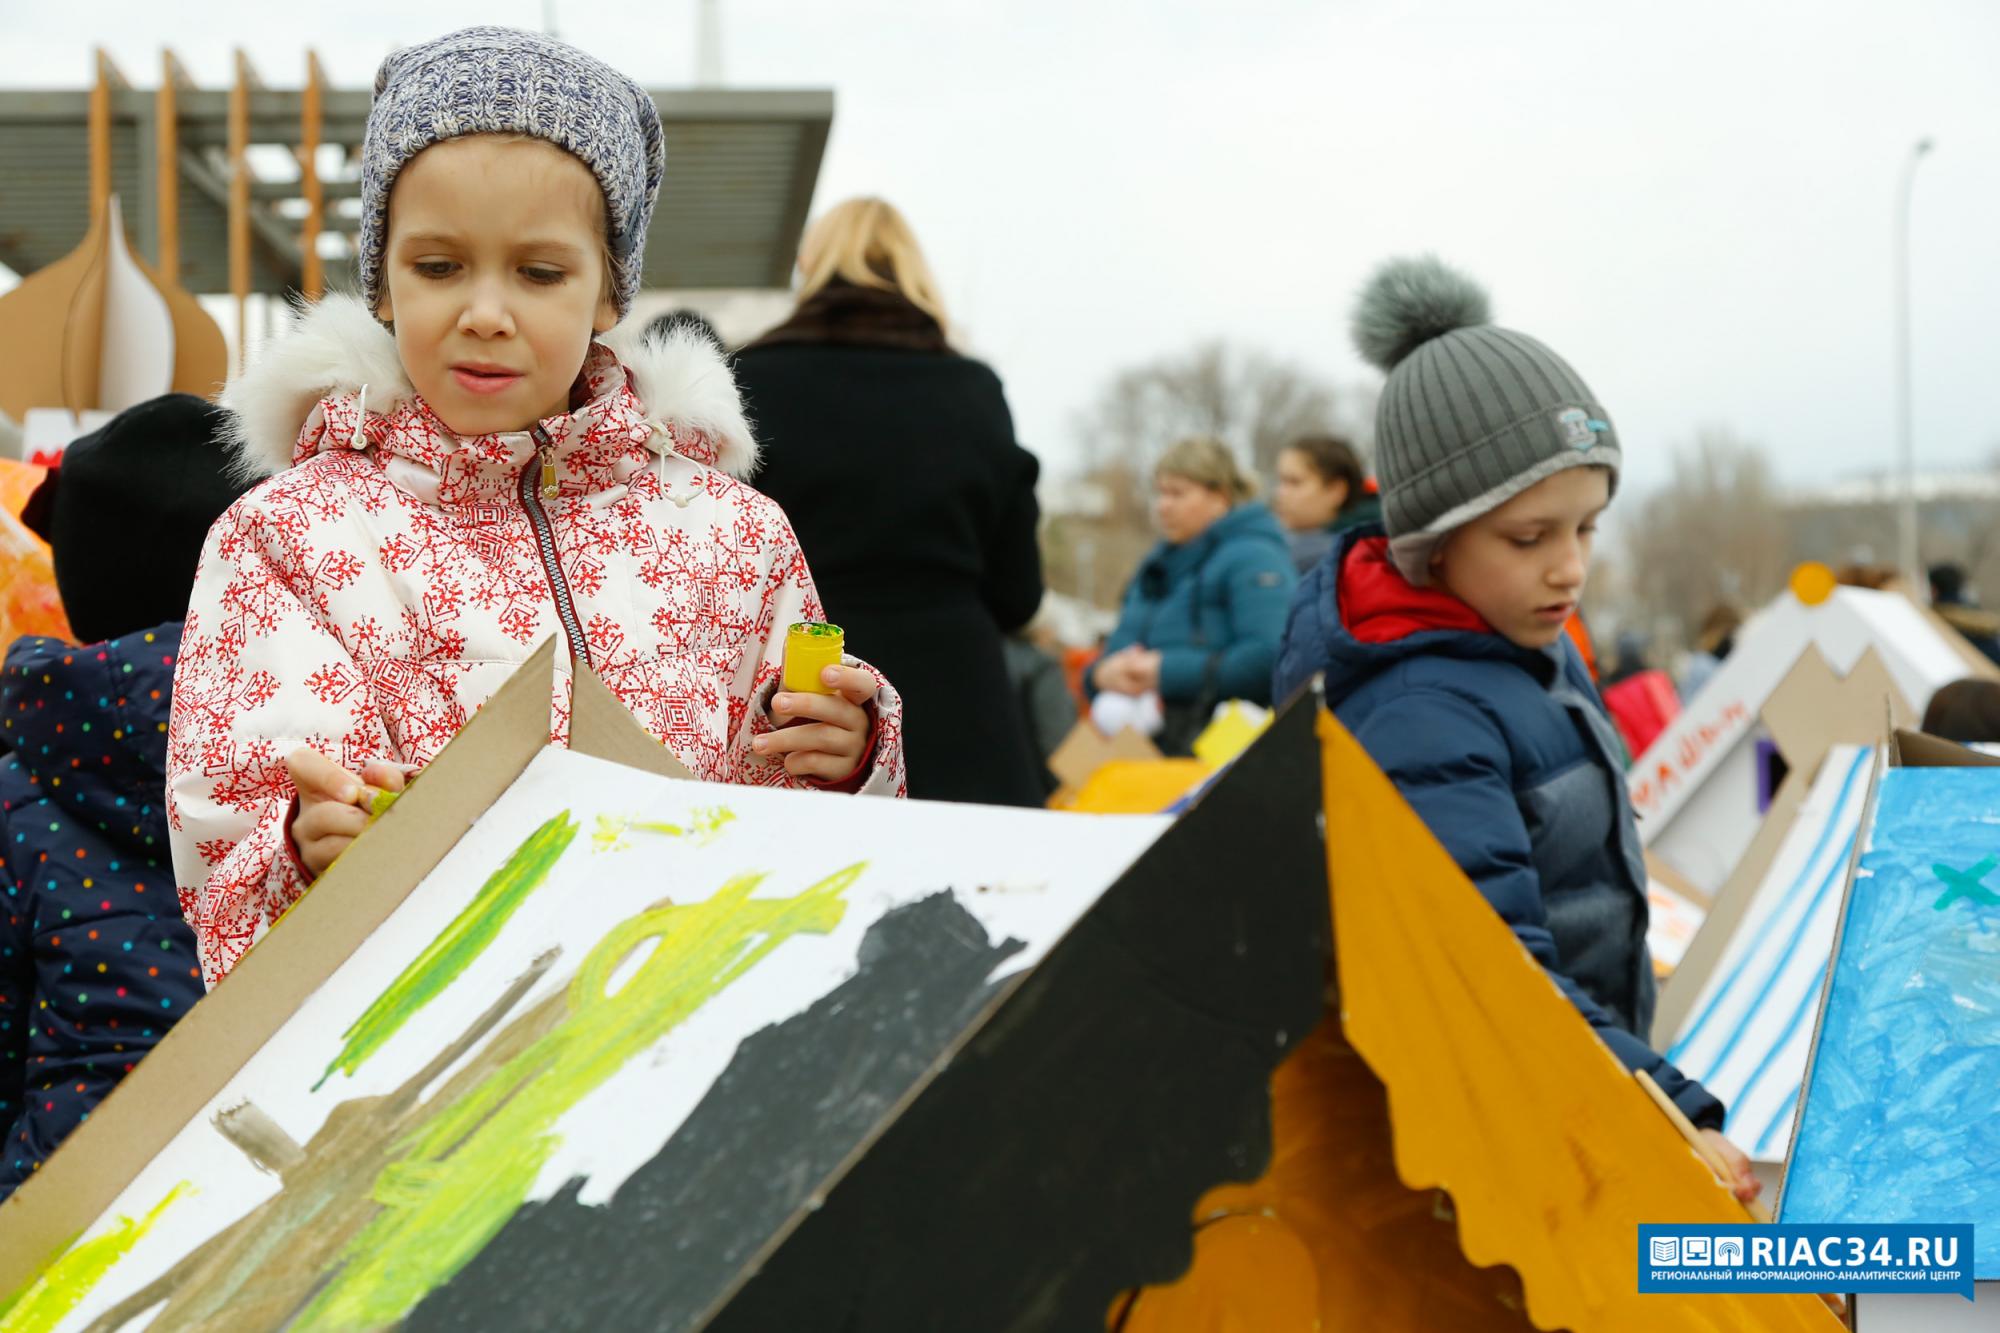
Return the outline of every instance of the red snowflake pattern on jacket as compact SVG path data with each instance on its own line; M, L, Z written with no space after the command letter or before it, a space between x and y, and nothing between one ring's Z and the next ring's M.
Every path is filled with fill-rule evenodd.
M284 756L308 745L354 772L371 758L426 765L541 642L562 632L553 587L518 489L525 470L540 487L543 459L531 432L458 438L414 394L378 414L354 394L332 393L311 410L290 467L247 493L213 526L204 548L175 677L168 751L168 815L182 909L196 933L205 979L213 986L309 884L287 834L295 797ZM814 787L750 751L751 737L772 727L765 707L780 673L786 627L823 616L810 574L786 516L772 501L717 468L716 447L702 431L648 416L617 357L595 346L581 381L584 406L543 423L560 495L544 501L560 569L584 634L581 655L653 735L705 781ZM904 794L899 698L878 673L875 748L861 791ZM567 742L570 677L566 650L552 690L551 741Z

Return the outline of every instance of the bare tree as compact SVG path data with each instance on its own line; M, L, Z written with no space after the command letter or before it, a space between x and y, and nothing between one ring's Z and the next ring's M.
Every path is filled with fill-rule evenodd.
M1173 443L1193 435L1211 435L1229 444L1256 475L1269 480L1282 447L1299 436L1334 431L1364 440L1373 409L1373 389L1340 390L1305 368L1261 351L1214 341L1133 367L1114 376L1075 421L1085 463L1079 475L1045 489L1045 504L1057 493L1062 499L1050 505L1042 539L1048 586L1102 607L1115 606L1136 565L1157 538L1149 509L1153 463Z
M1625 519L1624 557L1620 571L1634 627L1654 635L1657 649L1687 644L1708 611L1722 603L1759 607L1782 587L1793 562L1788 517L1770 459L1763 449L1718 426L1701 431L1692 445L1674 451L1672 482L1646 496Z
M1161 452L1177 440L1194 435L1215 436L1235 447L1256 474L1270 476L1281 448L1300 435L1338 430L1349 423L1337 408L1343 398L1329 382L1298 365L1263 352L1211 341L1182 354L1164 357L1117 374L1078 421L1087 459L1093 467L1116 461L1134 467L1143 477Z

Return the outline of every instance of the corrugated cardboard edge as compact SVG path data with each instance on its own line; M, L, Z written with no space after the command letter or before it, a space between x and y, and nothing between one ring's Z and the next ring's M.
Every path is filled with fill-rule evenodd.
M1784 1200L1800 1125L1803 1120L1817 1062L1825 1017L1831 994L1831 977L1842 946L1856 874L1868 841L1885 766L1894 766L1894 757L1887 752L1894 743L1892 738L1890 745L1877 748L1871 769L1868 789L1859 825L1850 854L1836 917L1836 930L1830 947L1817 1002L1808 1050L1808 1063L1801 1080L1784 1157L1784 1169L1780 1176L1778 1196L1773 1205L1774 1219L1782 1221Z
M668 778L692 780L695 775L677 760L671 752L639 724L615 693L593 672L579 664L574 673L569 746L573 751Z
M192 1009L45 1164L0 1209L0 1298L26 1284L104 1211L137 1173L162 1150L404 899L548 743L554 639L545 642L484 705L401 798L242 959L222 985Z

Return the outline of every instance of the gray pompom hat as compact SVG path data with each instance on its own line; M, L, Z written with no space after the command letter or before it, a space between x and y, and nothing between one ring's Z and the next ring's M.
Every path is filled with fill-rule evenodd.
M581 160L595 174L604 194L615 303L622 317L641 285L645 239L665 170L665 144L658 110L643 87L596 58L547 36L501 27L471 27L390 54L379 67L363 145L362 208L357 257L363 296L372 311L380 300L390 192L401 168L425 148L446 139L482 133L516 133L548 140Z
M1430 557L1443 537L1559 471L1584 465L1608 468L1614 491L1623 456L1608 414L1574 370L1540 341L1491 324L1487 296L1475 282L1431 256L1385 262L1370 278L1355 309L1352 335L1363 356L1388 374L1376 414L1376 463L1392 557L1412 584L1428 584Z

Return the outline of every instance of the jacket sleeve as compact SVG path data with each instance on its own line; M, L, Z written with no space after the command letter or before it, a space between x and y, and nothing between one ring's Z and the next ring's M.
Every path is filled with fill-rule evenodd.
M1291 597L1272 680L1272 701L1274 705L1283 705L1324 666L1325 623L1333 615L1333 602L1328 590L1328 580L1335 577L1329 564L1323 561L1303 577Z
M1003 483L998 508L985 544L980 594L1002 632L1011 633L1028 624L1040 607L1045 590L1038 535L1039 513L1035 489L1040 462L1025 450L1010 445L1010 460L1018 469L1012 479Z
M1136 571L1128 583L1122 602L1118 621L1105 642L1099 657L1084 671L1083 686L1087 700L1094 700L1101 691L1094 681L1096 662L1136 643L1139 636L1139 626L1144 614L1144 603L1138 588L1138 575Z
M356 662L285 573L283 538L268 526L254 505L254 493L234 505L210 530L199 565L175 675L167 755L167 801L172 859L183 913L194 932L206 983L212 988L310 884L287 833L296 797L284 760L295 748L310 746L354 773L371 758L398 759Z
M1626 1069L1647 1071L1697 1126L1720 1128L1723 1118L1722 1103L1617 1022L1571 978L1560 972L1556 947L1546 919L1539 876L1533 864L1527 828L1514 797L1507 746L1492 718L1467 700L1439 689L1406 690L1370 711L1355 736L1523 945Z
M870 709L873 725L872 746L850 783L826 783L789 774L781 760L767 759L751 750L753 738L775 729L768 707L781 679L787 634L791 623L825 618L805 557L790 524L776 504L759 498L769 509L763 517L771 526L773 549L752 640L756 646L745 653L732 682L729 770L732 782L813 790L831 786L870 795L906 796L907 786L902 739L902 705L899 693L880 671L850 654L843 658L846 665L868 671L877 681L878 694Z
M1240 699L1262 704L1271 703L1270 690L1288 608L1298 575L1283 550L1260 543L1240 549L1223 568L1208 575L1220 583L1222 595L1221 637L1209 647L1189 646L1162 649L1160 692L1165 701L1184 702L1200 696L1205 678L1213 672L1217 700Z

